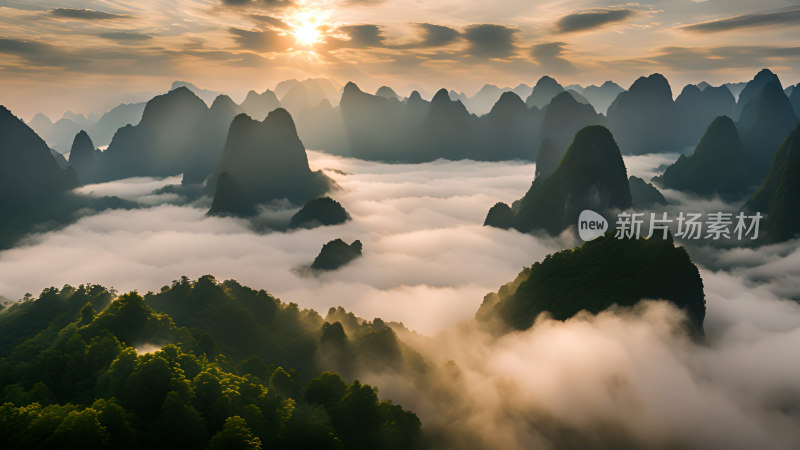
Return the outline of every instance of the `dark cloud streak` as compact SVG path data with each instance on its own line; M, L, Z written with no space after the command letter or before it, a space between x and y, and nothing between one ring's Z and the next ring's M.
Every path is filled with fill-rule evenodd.
M575 66L567 59L562 56L565 50L566 43L562 42L551 42L534 45L531 49L530 53L543 70L555 73L567 73L575 70Z
M250 17L257 21L282 30L286 30L290 28L290 27L287 23L280 19L275 17L259 14L251 14Z
M514 45L514 35L518 30L507 26L492 24L477 24L468 26L463 33L464 38L470 43L467 54L481 58L501 58L510 56L514 53L516 49Z
M104 33L100 33L98 36L106 39L124 42L146 41L152 39L152 36L147 34L135 32L108 32Z
M233 27L228 30L234 37L234 39L240 48L260 52L280 52L286 50L292 45L292 41L290 37L279 34L279 32L271 30L257 31L247 30Z
M49 12L54 16L74 19L93 20L127 19L133 17L129 15L109 13L101 11L86 9L62 8L58 8Z
M557 22L556 27L557 31L561 33L568 33L572 32L585 31L598 28L608 24L625 20L637 12L632 9L608 9L604 10L593 10L577 12L563 17Z
M343 39L332 37L328 37L326 48L330 50L346 48L355 49L360 49L381 47L385 47L383 33L379 25L372 24L363 24L359 25L352 25L342 26L336 29L335 33L347 35L348 39Z
M417 45L419 47L435 47L444 46L453 42L459 39L462 35L456 30L449 27L435 24L425 23L420 23L416 25L422 29L422 42Z
M800 24L800 6L794 6L777 11L754 13L747 14L715 20L684 26L681 29L694 32L703 33L708 33L721 32L747 28L778 26L796 24Z

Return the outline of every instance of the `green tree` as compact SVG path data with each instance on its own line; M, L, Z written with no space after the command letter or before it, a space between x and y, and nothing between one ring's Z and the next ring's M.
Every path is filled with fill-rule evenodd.
M222 430L215 434L211 439L209 443L209 450L260 450L262 446L260 439L254 435L244 419L238 416L231 416L226 420Z

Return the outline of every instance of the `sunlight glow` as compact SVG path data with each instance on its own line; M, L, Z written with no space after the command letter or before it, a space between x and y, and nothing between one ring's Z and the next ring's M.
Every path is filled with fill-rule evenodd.
M293 28L292 34L298 43L305 46L310 46L322 41L322 34L319 28L321 24L320 16L317 11L304 9L297 12L289 21Z

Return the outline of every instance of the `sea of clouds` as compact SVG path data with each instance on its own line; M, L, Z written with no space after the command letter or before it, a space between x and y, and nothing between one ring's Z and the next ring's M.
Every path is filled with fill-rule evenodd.
M649 302L633 308L555 322L543 318L529 330L496 337L463 322L473 316L485 294L512 280L518 272L552 252L578 244L570 235L548 238L480 226L489 207L498 201L511 202L521 197L533 181L532 164L439 161L416 165L381 164L309 152L312 168L325 170L342 188L332 194L354 218L343 225L288 232L258 231L246 220L205 216L208 201L184 204L174 195L153 192L179 179L134 179L83 187L84 195L115 195L144 204L142 209L108 211L81 219L60 230L29 236L21 246L0 253L0 295L15 299L52 285L96 283L124 290L156 290L183 275L193 278L207 274L267 290L280 298L324 313L330 306L342 306L362 317L404 322L408 328L425 334L407 341L440 368L422 377L364 372L362 378L381 387L380 394L418 412L428 435L452 448L728 448L795 448L800 440L800 307L794 299L800 297L800 242L795 241L758 247L748 245L708 246L702 242L688 243L688 251L700 266L707 300L704 341L691 340L683 331L681 313L663 302ZM348 242L358 238L364 245L364 256L339 270L313 278L303 272L325 242L338 237ZM736 210L738 205L665 190L670 213ZM678 155L645 155L625 158L629 173L649 180ZM263 210L256 223L286 222L296 208L274 205Z

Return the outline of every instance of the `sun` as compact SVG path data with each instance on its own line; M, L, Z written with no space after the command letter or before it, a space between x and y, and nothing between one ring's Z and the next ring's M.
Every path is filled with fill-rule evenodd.
M309 10L301 10L291 18L290 23L294 29L290 32L299 44L306 46L310 46L322 41L322 34L319 28L321 24L320 19L317 12Z

